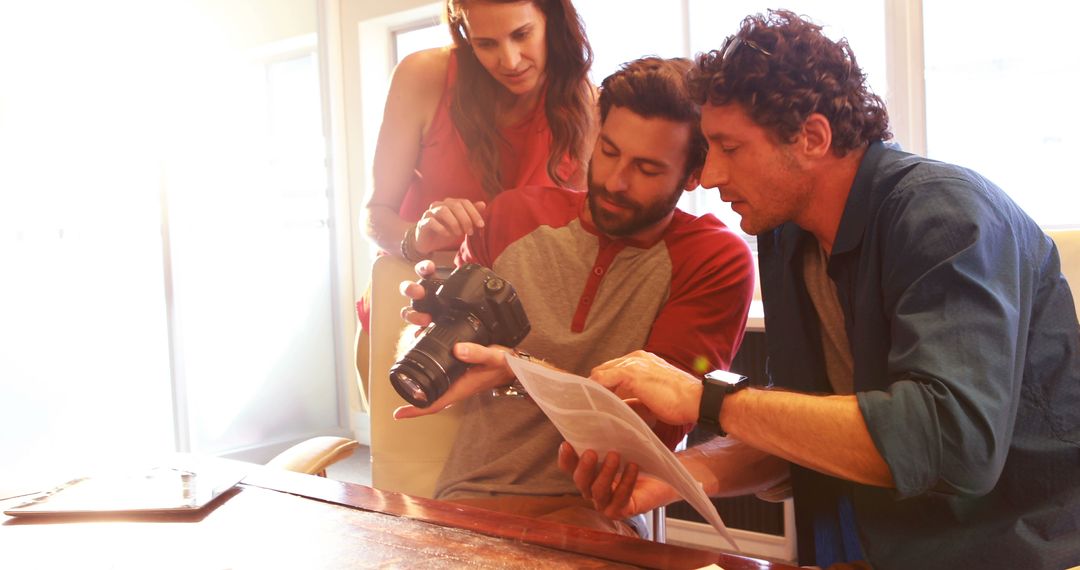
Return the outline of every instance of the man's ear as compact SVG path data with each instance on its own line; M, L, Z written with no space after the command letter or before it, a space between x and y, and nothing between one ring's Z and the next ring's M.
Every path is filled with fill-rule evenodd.
M826 155L830 152L831 144L831 126L827 118L823 115L819 113L811 113L803 123L802 134L803 151L808 158L820 158Z
M697 168L689 174L683 187L684 191L692 191L697 189L700 185L701 174L702 170L701 168Z

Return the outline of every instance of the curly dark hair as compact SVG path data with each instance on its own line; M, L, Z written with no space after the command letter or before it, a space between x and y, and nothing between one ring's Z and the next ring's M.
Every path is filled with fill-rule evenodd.
M687 75L692 67L692 62L685 58L664 59L650 56L625 63L616 72L604 79L600 88L599 102L601 123L605 119L612 107L623 107L645 118L657 117L691 125L693 134L688 149L685 174L689 174L703 165L707 150L707 142L700 128L700 105L695 102L687 82Z
M810 113L819 113L827 118L832 130L831 151L839 157L872 142L892 138L887 111L881 98L871 92L846 38L834 42L821 33L821 27L787 10L769 10L768 15L756 14L744 19L737 34L728 38L722 49L698 55L695 68L691 73L691 88L698 102L721 105L733 102L742 105L755 123L770 131L782 142L792 142Z

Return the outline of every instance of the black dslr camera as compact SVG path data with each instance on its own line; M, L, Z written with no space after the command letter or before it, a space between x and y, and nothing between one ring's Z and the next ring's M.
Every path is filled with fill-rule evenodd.
M466 370L467 365L453 357L452 350L455 343L468 342L484 345L497 344L513 348L530 332L530 324L520 300L511 284L483 266L468 264L457 269L442 282L424 278L419 282L425 289L425 298L412 304L414 309L431 315L433 320L409 351L390 368L390 380L396 391L408 402L418 407L427 407L448 390L449 386Z

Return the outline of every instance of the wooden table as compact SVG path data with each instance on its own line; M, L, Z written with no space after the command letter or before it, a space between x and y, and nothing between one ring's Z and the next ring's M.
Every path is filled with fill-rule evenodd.
M166 569L281 568L311 569L330 568L618 568L622 567L699 568L716 564L728 570L781 569L792 567L748 558L662 544L575 527L441 502L305 475L253 466L246 478L221 501L198 515L122 516L36 520L0 516L0 568L162 568ZM3 501L0 507L7 507L14 501Z

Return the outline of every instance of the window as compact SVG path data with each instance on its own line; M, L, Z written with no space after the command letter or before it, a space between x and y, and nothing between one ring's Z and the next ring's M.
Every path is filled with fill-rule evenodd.
M48 5L0 3L0 52L19 56L0 58L0 162L0 324L0 458L0 495L25 480L35 484L132 457L132 450L156 453L176 450L215 454L251 450L250 459L265 460L278 446L312 434L345 433L337 367L345 348L335 337L334 318L349 307L334 307L329 212L315 1L283 0L255 8L234 3L86 2L63 0Z
M142 33L122 30L128 21L153 17L134 8L126 17L99 17L116 4L63 2L55 4L0 5L0 76L4 76L0 107L0 284L0 402L0 497L6 489L28 491L56 477L59 468L117 460L137 449L171 450L174 442L162 262L161 213L158 191L162 171L156 152L162 142L153 110L160 94L160 76Z
M331 247L326 159L315 36L308 36L267 44L237 60L224 62L216 85L229 96L207 100L173 133L182 135L168 161L184 174L167 178L174 359L180 362L174 372L185 407L178 420L187 423L187 444L193 452L216 454L333 431L338 425L338 413Z
M425 49L450 45L452 40L447 26L434 17L418 23L408 25L393 31L394 45L394 60L395 64L401 61L407 55Z
M1080 16L1080 4L1051 0L1034 0L1023 3L1007 3L991 11L969 2L925 2L924 9L927 155L934 158L974 169L1002 188L1042 226L1080 225L1080 184L1068 165L1080 155L1080 117L1070 109L1070 101L1080 89L1080 50L1076 49L1072 25ZM1040 22L1036 28L1023 25L1034 18ZM971 10L978 10L978 20L971 19Z
M576 0L574 4L586 26L586 30L594 53L594 62L590 74L591 79L597 86L606 77L617 70L621 64L645 55L653 55L663 57L677 57L687 55L684 29L685 15L682 0L620 0L618 7L619 17L613 17L613 7L610 0Z

